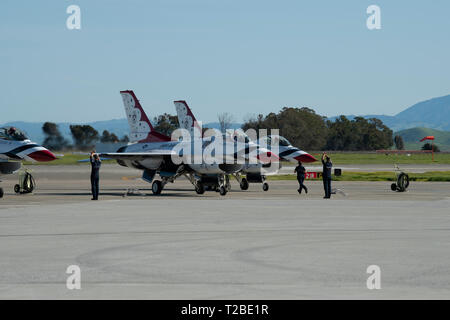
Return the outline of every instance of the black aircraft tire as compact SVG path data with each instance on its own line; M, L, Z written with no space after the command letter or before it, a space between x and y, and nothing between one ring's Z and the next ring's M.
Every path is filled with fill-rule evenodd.
M227 191L225 187L223 186L222 185L219 189L220 194L221 196L225 196L227 193Z
M263 183L263 189L264 191L268 191L269 190L269 186L268 183Z
M199 183L195 189L196 193L199 194L204 194L205 190L204 186L202 185L204 184Z
M397 189L399 192L403 192L406 191L406 190L409 185L409 176L406 174L402 172L398 177L397 182Z
M157 180L155 180L152 185L152 190L153 194L158 195L161 193L163 188L162 185L161 181Z
M4 195L4 193L3 188L0 188L0 197L1 199Z
M14 192L16 193L20 193L20 185L18 184L17 183L14 187Z
M406 178L405 187L405 191L409 186L410 182L408 174L405 174Z
M393 191L397 191L397 184L396 183L392 183L391 186L391 190Z
M249 184L246 178L243 178L241 181L240 186L241 190L248 190L249 186Z

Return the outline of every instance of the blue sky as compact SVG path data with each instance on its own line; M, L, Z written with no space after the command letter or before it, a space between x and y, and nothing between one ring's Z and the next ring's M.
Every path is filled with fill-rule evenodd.
M14 120L85 122L125 117L119 91L132 88L151 117L166 112L176 114L172 100L186 99L199 120L216 122L218 113L228 112L239 122L252 114L276 112L283 106L307 106L326 116L342 114L394 114L419 101L450 93L450 18L450 4L449 0L415 1L348 0L342 1L188 0L119 1L115 0L42 0L38 1L2 0L0 4L0 51L1 123ZM369 31L366 26L366 8L372 4L381 6L382 30ZM66 25L66 9L71 3L81 7L81 30L67 30Z

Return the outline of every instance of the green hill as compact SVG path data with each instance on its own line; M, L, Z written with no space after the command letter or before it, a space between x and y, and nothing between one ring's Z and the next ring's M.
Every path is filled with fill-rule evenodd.
M412 128L424 127L450 131L450 95L439 97L420 102L414 105L409 107L396 115L363 115L364 118L377 118L383 121L383 123L393 130L396 131ZM352 119L356 116L354 115L348 115L347 118ZM330 120L334 121L337 117L331 117Z
M442 131L434 129L419 127L415 128L407 129L396 132L394 135L399 135L403 138L405 145L405 149L415 150L420 148L426 142L419 142L419 140L426 136L434 136L435 138L434 143L439 147L441 151L450 151L450 131Z

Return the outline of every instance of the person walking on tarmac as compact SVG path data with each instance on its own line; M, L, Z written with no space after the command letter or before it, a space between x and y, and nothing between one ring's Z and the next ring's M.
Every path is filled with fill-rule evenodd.
M308 193L308 189L307 188L304 184L305 177L306 171L305 167L302 165L301 161L298 161L298 166L296 167L294 172L298 173L297 174L297 179L299 184L299 188L298 190L299 194L301 194L303 189L305 189L305 193Z
M99 190L99 173L101 165L101 161L99 157L95 152L95 150L94 149L91 153L90 157L91 169L91 177L90 175L91 183L92 199L90 200L98 200Z
M325 194L324 199L328 199L331 198L331 182L332 178L331 174L332 170L332 163L330 157L325 153L324 152L322 156L323 172L323 182Z

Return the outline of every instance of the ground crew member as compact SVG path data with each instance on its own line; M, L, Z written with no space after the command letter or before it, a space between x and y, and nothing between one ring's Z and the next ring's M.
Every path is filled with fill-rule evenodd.
M99 157L95 152L95 150L94 149L91 153L90 157L91 169L91 178L90 176L91 182L91 186L92 196L93 196L91 200L98 200L99 190L99 172L101 165L101 161Z
M332 178L331 174L332 170L332 163L330 157L325 153L324 152L322 156L323 172L323 182L325 194L324 199L328 199L331 198L331 182Z
M299 185L298 193L301 194L302 190L305 189L305 192L308 193L308 189L307 188L304 184L305 177L306 171L305 167L302 165L301 161L298 161L298 166L296 167L294 172L298 173L297 174L297 178Z

